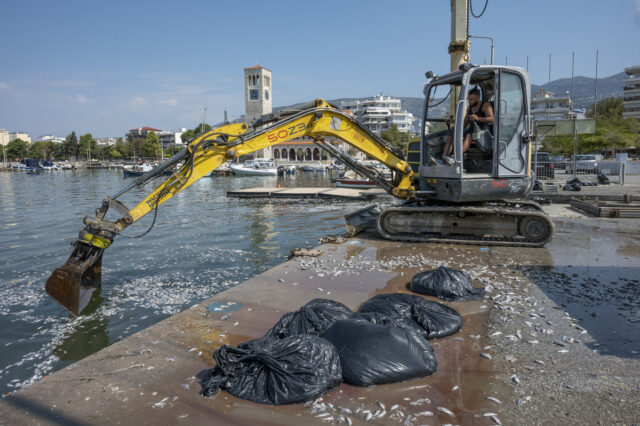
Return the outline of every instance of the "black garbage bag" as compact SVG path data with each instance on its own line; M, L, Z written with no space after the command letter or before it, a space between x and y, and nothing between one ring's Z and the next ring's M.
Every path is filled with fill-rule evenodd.
M222 389L237 397L255 402L276 405L303 402L317 398L340 384L342 379L342 371L338 352L334 345L324 339L317 336L301 334L280 339L264 340L262 346L254 345L246 350L225 345L215 351L214 356L217 366L207 372L201 383L203 396L213 396Z
M532 188L532 191L543 191L543 186L541 182L537 180L536 179Z
M598 183L602 185L609 185L610 183L609 179L608 178L604 173L600 172L599 172L597 176L598 180Z
M342 367L343 380L347 383L358 386L368 386L409 380L430 375L437 369L437 362L430 345L417 330L405 324L394 325L391 319L382 320L384 315L373 313L371 314L357 314L351 319L337 321L321 336L335 345L340 355ZM391 325L385 325L368 321L371 319L378 321L386 321Z
M357 313L364 313L371 312L383 314L395 322L408 324L416 329L427 339L439 338L447 336L460 330L463 323L462 317L453 309L438 302L430 301L415 295L400 293L377 295L367 301L360 306Z
M239 345L240 347L245 349L253 345L261 345L264 340L281 339L285 337L303 334L319 335L331 326L335 321L349 318L354 314L348 307L341 303L326 299L318 298L312 300L295 312L290 312L282 316L278 322L262 337Z
M581 182L579 179L575 178L575 179L570 180L564 185L562 189L565 191L577 191L575 192L581 191Z
M409 286L410 290L418 293L436 297L446 301L457 301L480 300L484 298L485 291L484 288L477 288L472 285L471 276L466 272L442 266L437 269L426 271L416 274L412 279Z

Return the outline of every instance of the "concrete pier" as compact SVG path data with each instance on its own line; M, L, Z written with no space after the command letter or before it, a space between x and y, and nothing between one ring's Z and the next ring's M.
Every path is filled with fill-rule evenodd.
M198 375L215 365L211 354L222 344L234 345L263 335L281 316L318 297L333 299L355 309L374 294L409 291L405 287L415 273L445 265L469 271L476 286L486 286L488 296L482 301L446 303L461 313L465 321L460 333L431 342L439 365L435 375L406 382L361 389L344 384L323 397L336 424L341 416L356 424L391 424L411 418L413 423L493 424L489 412L505 424L610 423L632 423L638 419L640 375L638 368L640 330L629 323L640 319L609 295L634 282L637 295L640 236L635 220L588 218L556 206L550 211L557 225L556 237L545 249L404 243L381 240L374 235L360 235L341 244L320 245L321 257L297 257L123 340L0 400L0 424L275 424L328 424L302 404L274 407L240 400L222 391L211 399L200 397ZM589 298L566 298L562 288L580 288L580 283L599 286L587 289ZM362 409L377 410L380 402L386 406L385 416L366 421ZM550 272L566 275L569 281L556 288L551 285L560 278ZM615 280L611 291L597 290Z
M303 187L287 188L257 187L226 192L228 197L247 198L320 198L333 199L356 200L370 200L387 194L383 190L376 188L367 190L343 188Z

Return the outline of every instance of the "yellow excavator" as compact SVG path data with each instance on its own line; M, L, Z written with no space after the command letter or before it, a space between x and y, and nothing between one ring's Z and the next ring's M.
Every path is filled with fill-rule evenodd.
M502 66L474 66L462 59L468 58L468 42L458 42L454 33L449 47L455 71L442 76L426 73L429 80L424 89L425 99L420 141L409 143L407 155L390 146L351 116L321 99L286 110L261 116L252 123L223 124L191 141L186 148L112 196L104 198L94 217L85 217L82 230L65 265L55 270L46 283L46 292L75 316L88 305L92 294L101 284L101 265L104 251L122 231L152 211L156 214L160 205L224 163L267 147L303 136L313 139L314 143L403 202L372 216L371 209L347 217L347 230L357 228L359 222L373 217L380 235L387 239L408 241L540 247L550 241L554 232L554 224L536 203L523 200L533 185L531 145L532 123L530 108L531 90L529 76L523 68ZM466 127L469 112L468 95L471 90L492 106L493 114L492 126L482 129ZM122 194L161 176L179 164L183 165L131 210L117 199ZM385 165L393 172L387 180L378 170L364 166L327 141L331 139L339 139ZM455 0L452 4L452 26L456 29L455 19L469 18L467 0ZM121 216L116 220L109 221L104 217L111 208ZM472 146L465 147L465 138L470 132L474 133ZM445 151L447 146L453 146L451 157Z

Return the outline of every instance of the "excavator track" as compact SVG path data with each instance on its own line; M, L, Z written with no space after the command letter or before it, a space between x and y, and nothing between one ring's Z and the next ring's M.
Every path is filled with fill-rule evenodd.
M439 204L418 204L387 208L378 216L377 227L379 232L385 239L404 241L504 246L542 247L552 239L555 228L551 219L536 203L525 201L495 201L469 205Z

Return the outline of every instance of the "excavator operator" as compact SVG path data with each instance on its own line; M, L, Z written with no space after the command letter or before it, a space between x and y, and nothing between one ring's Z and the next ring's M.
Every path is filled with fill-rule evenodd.
M493 109L490 103L481 101L480 91L478 88L474 88L469 91L468 97L469 107L465 119L465 123L463 147L463 153L468 150L472 142L478 143L482 142L480 138L485 138L485 132L489 131L488 135L492 134L492 123L494 122ZM450 156L453 146L452 135L449 136L442 153L442 163L451 166L455 165L455 160Z

